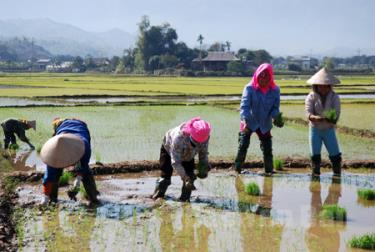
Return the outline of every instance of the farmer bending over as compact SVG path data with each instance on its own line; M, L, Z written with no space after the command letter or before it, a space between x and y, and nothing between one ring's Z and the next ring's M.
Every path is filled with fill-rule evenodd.
M11 144L16 144L16 139L15 134L17 135L20 140L28 144L31 149L35 149L34 145L31 144L29 140L25 135L25 131L31 128L35 129L36 131L36 122L35 120L31 121L29 121L22 119L7 119L1 123L2 129L3 127L4 137L4 149L8 149L10 143Z
M312 85L312 90L305 99L305 109L306 115L309 121L309 137L312 166L313 170L312 174L318 176L320 175L321 153L322 144L323 142L329 154L329 158L332 163L333 171L334 175L339 176L341 175L341 154L335 131L336 124L340 115L340 98L333 90L333 85L341 83L338 79L330 73L324 68L323 68L310 78L307 82Z
M256 70L250 83L244 87L240 108L240 115L241 119L239 137L239 145L237 155L235 161L235 169L239 174L241 171L241 167L246 157L248 147L249 147L251 134L255 132L257 134L260 141L260 147L263 153L264 167L266 175L271 175L273 171L272 136L271 133L272 121L276 127L283 127L283 122L276 120L274 120L280 116L279 106L280 108L280 89L274 82L272 65L266 63L260 65Z
M207 177L210 166L208 162L208 146L211 127L209 123L199 118L201 117L196 117L169 130L164 137L160 152L160 160L161 178L157 179L155 191L152 197L156 199L160 197L164 197L166 191L171 182L171 178L173 171L173 167L177 172L183 182L182 192L180 198L181 201L190 201L191 191L196 189L194 185L194 181L197 177L194 173L195 166L194 159L195 155L199 154L198 172L197 176L202 179Z
M99 193L92 173L89 167L89 163L91 154L90 135L86 123L77 119L64 119L56 118L53 122L54 136L47 141L42 148L40 155L43 162L47 164L47 168L43 178L43 190L45 196L42 203L45 204L49 202L57 202L58 194L58 187L59 179L62 174L63 168L74 166L74 174L77 176L73 186L68 192L69 197L75 200L75 197L79 190L81 180L91 204L95 204L99 203L97 196Z

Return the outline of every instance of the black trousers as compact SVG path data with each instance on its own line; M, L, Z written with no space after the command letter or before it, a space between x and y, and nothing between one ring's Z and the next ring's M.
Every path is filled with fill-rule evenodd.
M160 158L159 160L161 172L161 177L166 179L170 179L173 173L173 168L171 164L171 158L167 151L166 150L162 144L160 151ZM184 161L183 160L182 165L186 173L189 177L193 178L195 177L194 173L195 165L194 159L193 159L189 161Z

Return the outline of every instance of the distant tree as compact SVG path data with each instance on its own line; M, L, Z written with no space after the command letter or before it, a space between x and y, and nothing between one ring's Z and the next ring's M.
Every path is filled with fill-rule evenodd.
M230 51L231 46L231 42L227 41L225 43L227 50L228 51Z
M209 48L208 51L225 51L223 44L219 42L217 42L213 43Z
M292 63L290 64L288 64L288 70L293 71L299 72L302 71L302 67L296 64Z
M94 61L92 57L91 56L87 57L84 61L84 63L86 67L86 69L91 70L96 68L97 66Z
M227 66L227 70L228 72L243 73L244 71L244 66L242 62L238 61L233 61L229 62Z
M323 60L323 65L327 70L332 71L334 68L334 63L332 58L326 57Z
M178 62L178 60L176 56L172 55L169 55L168 54L160 56L160 62L163 68L172 68L176 66Z
M272 58L272 56L265 50L255 50L257 51L253 51L254 55L254 61L255 65L259 65L263 63L267 63L271 62Z
M151 71L152 69L152 71L160 68L161 57L158 55L154 55L149 58L149 60L148 64L150 68Z
M136 65L136 58L139 54L137 49L136 49L129 48L124 50L124 54L121 61L125 68L127 72L131 72L135 69ZM142 60L141 60L142 62L144 61Z
M121 58L117 56L113 56L110 61L110 68L111 72L115 71L121 60Z
M141 21L138 25L139 30L139 34L137 43L137 51L135 61L137 68L142 69L147 71L152 70L150 65L149 65L151 57L157 55L163 55L167 54L174 55L176 48L176 42L178 37L176 30L171 27L168 23L166 23L160 26L150 26L149 20L147 16L143 16Z
M200 55L202 55L202 54L201 50L197 50L191 49L183 42L180 42L176 44L176 50L175 55L177 58L179 63L186 69L192 68L191 67L192 60L198 57L200 58L199 54Z
M79 56L77 56L74 60L72 66L72 68L76 70L76 71L83 72L86 70L84 64L84 60Z

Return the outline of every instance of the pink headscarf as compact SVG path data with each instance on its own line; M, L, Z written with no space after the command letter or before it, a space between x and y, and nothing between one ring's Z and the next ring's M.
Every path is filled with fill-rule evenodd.
M203 142L207 141L210 135L211 127L210 123L207 122L203 120L199 117L195 117L190 120L184 125L183 129L182 129L184 133L189 134L193 139L195 141L199 143L203 143Z
M270 89L274 89L277 87L274 81L273 73L273 69L271 64L267 63L263 63L257 68L250 83L249 84L254 87L254 88L259 90L264 94ZM264 71L268 71L268 72L270 76L270 80L269 85L268 85L265 87L261 87L258 82L258 76Z

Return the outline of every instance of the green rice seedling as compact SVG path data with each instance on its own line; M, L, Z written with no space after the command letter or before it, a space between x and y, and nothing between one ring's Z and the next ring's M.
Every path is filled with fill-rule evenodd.
M72 173L68 171L64 171L62 175L60 177L59 182L59 186L64 186L68 185L70 180L74 177Z
M257 183L255 182L251 182L246 185L246 189L245 189L247 194L254 196L259 196L260 194L260 189Z
M356 236L351 239L348 244L349 244L349 246L353 248L357 248L371 250L375 250L375 233L369 233L371 234L367 234L360 236Z
M16 143L12 144L9 146L10 151L11 150L18 150L19 149L19 145Z
M337 118L336 110L334 108L332 109L326 110L323 114L326 119L330 122L334 122L332 123L336 122Z
M278 127L283 127L285 122L285 121L282 115L284 113L280 112L274 120L274 125Z
M360 199L367 200L375 200L375 190L371 189L359 189L357 192L357 194Z
M101 156L99 152L95 152L95 160L96 164L101 164Z
M320 217L324 218L325 219L337 220L342 221L346 221L347 217L347 213L346 209L341 207L336 204L332 204L334 205L324 205L320 213Z
M279 171L283 170L283 166L284 164L282 160L280 159L275 159L273 162L274 168Z

